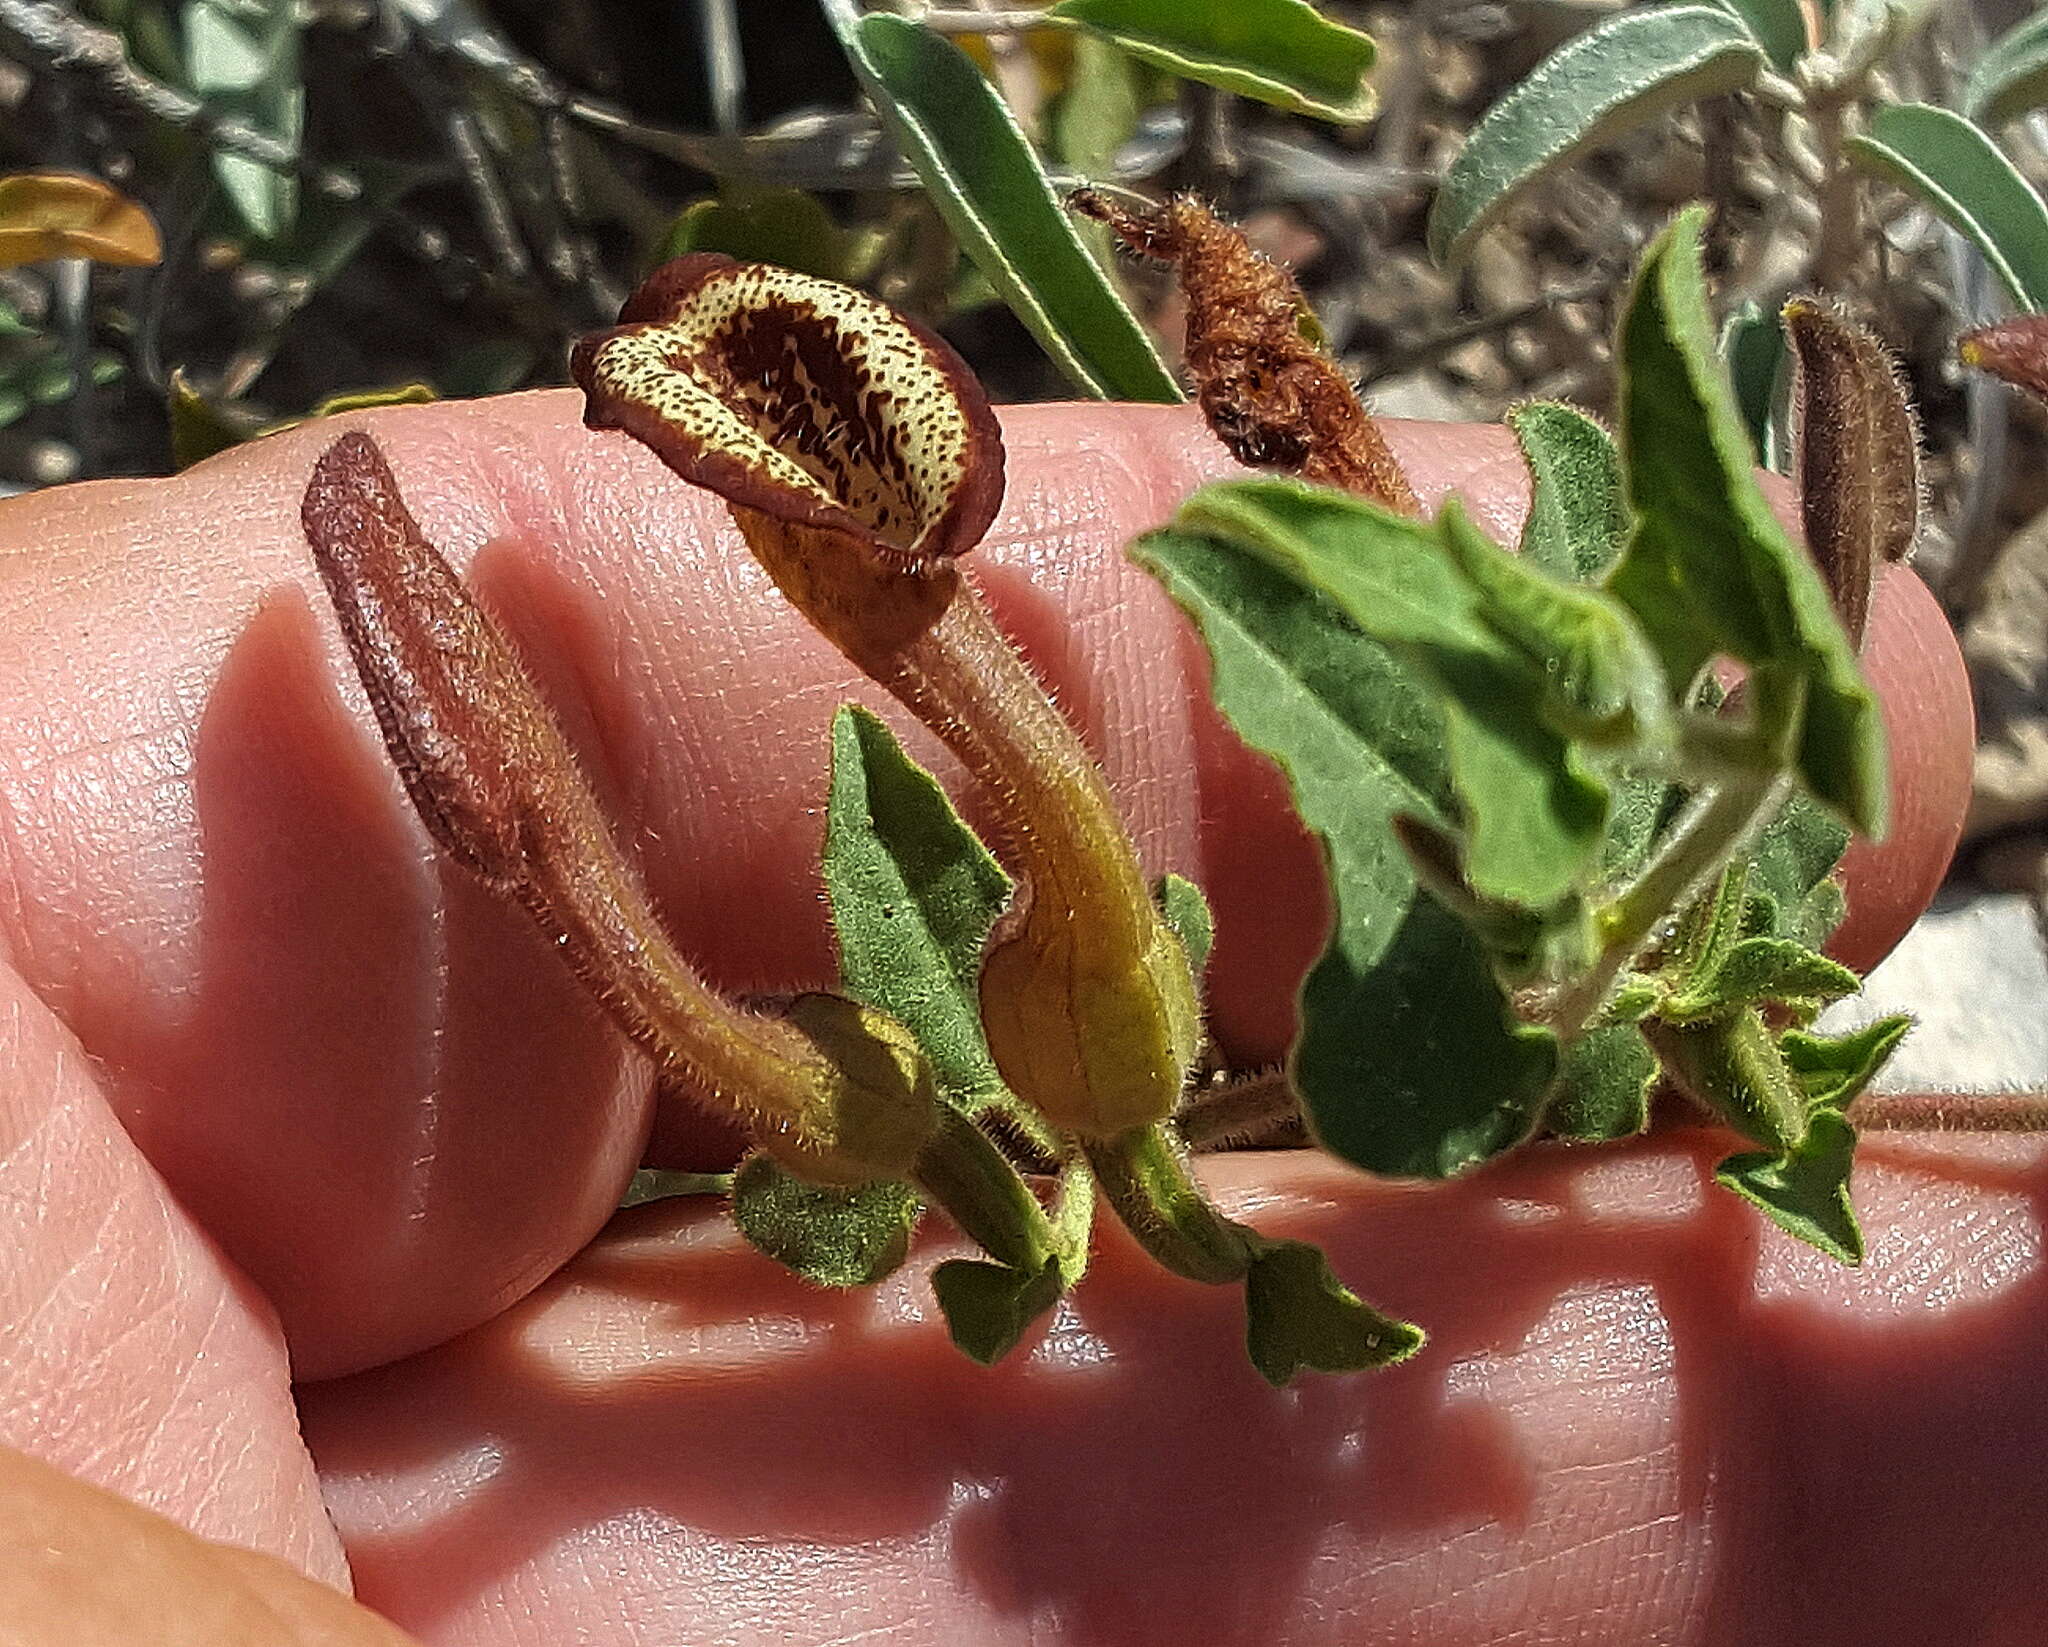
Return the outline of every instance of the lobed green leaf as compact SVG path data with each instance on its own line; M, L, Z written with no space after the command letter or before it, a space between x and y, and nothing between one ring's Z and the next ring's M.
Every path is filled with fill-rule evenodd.
M1362 1301L1335 1277L1322 1250L1306 1243L1267 1238L1245 1229L1251 1259L1244 1279L1248 1353L1255 1367L1271 1386L1284 1387L1303 1370L1337 1373L1375 1369L1405 1361L1422 1347L1427 1336L1413 1324L1388 1316Z
M1056 363L1088 394L1105 399L1177 403L1184 397L1149 337L1083 243L1016 120L970 59L948 40L911 21L888 14L861 16L848 0L827 0L825 9L863 86L960 244Z
M1028 1272L990 1261L957 1259L940 1264L932 1274L932 1286L955 1346L980 1365L995 1365L1011 1351L1034 1322L1057 1302L1065 1286L1060 1260L1050 1257L1038 1271Z
M1341 122L1363 121L1372 115L1376 98L1365 80L1377 56L1370 36L1325 18L1304 0L1228 0L1228 4L1191 4L1186 0L1061 0L1049 10L1049 22L1092 30L1138 58L1174 74L1295 113Z
M1780 1228L1846 1265L1859 1265L1865 1253L1862 1233L1848 1194L1855 1142L1854 1129L1840 1114L1827 1110L1816 1114L1805 1137L1797 1147L1781 1153L1751 1153L1727 1157L1716 1170L1716 1182L1759 1207Z
M1438 261L1455 263L1516 194L1581 150L1610 139L1676 106L1748 86L1763 68L1767 56L1741 20L1718 4L1689 4L1626 11L1565 43L1487 111L1449 168L1431 209L1428 243Z
M1583 1033L1566 1050L1544 1113L1544 1125L1550 1132L1574 1142L1604 1142L1637 1135L1647 1128L1651 1095L1659 1073L1657 1060L1633 1023L1613 1023Z
M1913 1020L1901 1014L1882 1018L1842 1036L1818 1036L1796 1030L1786 1031L1779 1044L1787 1063L1804 1088L1813 1108L1845 1111L1876 1077L1910 1028Z
M1516 1021L1479 941L1422 890L1390 826L1396 813L1442 821L1452 805L1441 715L1407 673L1324 599L1258 559L1190 532L1167 531L1142 539L1132 552L1194 620L1212 657L1214 698L1242 738L1276 759L1288 777L1297 811L1325 845L1337 914L1329 944L1303 987L1301 1035L1292 1057L1292 1079L1319 1139L1332 1152L1368 1170L1400 1176L1445 1177L1510 1148L1529 1132L1555 1066L1555 1038Z
M1929 104L1891 104L1877 109L1864 133L1850 139L1844 149L1852 164L1915 195L1976 246L2017 306L2034 311L2048 309L2048 204L1983 130L1961 116Z

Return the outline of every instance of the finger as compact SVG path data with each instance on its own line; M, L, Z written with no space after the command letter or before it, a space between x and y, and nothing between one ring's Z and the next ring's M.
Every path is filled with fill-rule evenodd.
M1189 1641L1267 1647L1560 1640L1600 1647L2035 1641L2048 1560L2026 1533L2048 1509L2048 1438L2031 1418L2048 1392L2048 1276L2041 1249L2048 1157L2039 1141L1869 1142L1856 1184L1873 1250L1857 1273L1798 1248L1709 1182L1715 1140L1692 1136L1590 1157L1546 1146L1470 1180L1421 1192L1377 1188L1305 1152L1211 1159L1212 1181L1265 1229L1325 1242L1341 1276L1434 1334L1417 1359L1394 1370L1268 1390L1245 1362L1237 1292L1167 1279L1112 1232L1046 1340L991 1371L972 1367L944 1341L919 1264L872 1294L822 1294L743 1249L712 1205L672 1202L637 1211L517 1310L427 1357L307 1392L307 1427L365 1598L439 1647L520 1647L571 1640L972 1643Z
M121 1116L182 1198L279 1306L302 1377L389 1359L487 1317L544 1275L600 1225L645 1134L647 1078L515 912L496 906L432 853L407 810L317 597L297 523L298 497L327 427L275 437L168 483L71 489L0 510L0 621L0 671L0 702L24 735L0 754L9 886L0 917L19 968L99 1061ZM843 697L877 701L770 590L709 496L683 486L630 441L582 432L572 395L396 411L371 419L423 524L513 629L640 859L665 920L716 981L743 992L826 982L832 965L815 876L826 723ZM1118 551L1226 462L1190 414L1154 408L1046 407L1010 414L1011 494L982 562L983 581L1101 757L1152 871L1175 867L1208 883L1218 910L1211 1021L1227 1049L1246 1062L1277 1057L1327 918L1318 851L1288 813L1277 774L1231 738L1201 689L1199 647L1163 597ZM1395 425L1392 434L1426 496L1458 482L1488 524L1509 531L1523 481L1500 433ZM914 751L950 775L942 751L914 734Z
M310 1580L276 1558L208 1541L111 1493L84 1484L18 1452L0 1446L0 1639L10 1647L337 1647L404 1647L408 1637L334 1590Z
M283 1345L269 1307L191 1223L114 1120L75 1041L7 968L0 965L0 1285L0 1454L11 1445L106 1489L129 1496L203 1536L265 1550L332 1584L346 1584L347 1572L296 1428ZM0 1544L31 1535L35 1523L11 1524L0 1484ZM6 1594L9 1558L0 1552L0 1597Z

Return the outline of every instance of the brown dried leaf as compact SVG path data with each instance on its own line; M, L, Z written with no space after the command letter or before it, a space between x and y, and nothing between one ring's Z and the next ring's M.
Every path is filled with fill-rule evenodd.
M1319 344L1314 317L1290 273L1252 249L1245 236L1192 197L1182 196L1147 212L1124 206L1085 188L1069 198L1074 209L1109 226L1131 251L1174 265L1188 304L1185 356L1198 398L1211 427L1236 458L1248 465L1280 469L1369 498L1406 514L1419 514L1420 502L1348 377Z
M1788 302L1782 316L1795 365L1792 405L1792 440L1806 542L1825 577L1850 641L1860 648L1867 625L1871 592L1881 567L1908 557L1917 535L1922 498L1918 425L1894 359L1876 337L1820 299L1800 297Z
M1958 357L1966 365L1989 373L2048 401L2048 315L2024 315L1963 334L1958 343Z
M23 173L0 178L0 269L48 259L83 258L112 265L147 266L161 262L162 250L158 229L146 209L96 178L62 173Z

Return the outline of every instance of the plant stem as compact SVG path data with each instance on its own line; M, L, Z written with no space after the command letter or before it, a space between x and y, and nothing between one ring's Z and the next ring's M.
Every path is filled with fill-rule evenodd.
M920 1152L913 1172L916 1184L925 1197L943 1209L959 1228L998 1262L1034 1275L1063 1247L1037 1198L995 1144L967 1117L946 1105L935 1133Z
M1085 1141L1084 1146L1102 1192L1126 1227L1153 1258L1178 1276L1210 1284L1226 1284L1243 1278L1252 1260L1244 1229L1219 1214L1187 1173L1181 1148L1163 1127L1139 1127L1115 1139Z
M1848 1118L1862 1131L1918 1131L1979 1134L2048 1134L2048 1094L2021 1094L1913 1095L1880 1093L1861 1096L1849 1107Z

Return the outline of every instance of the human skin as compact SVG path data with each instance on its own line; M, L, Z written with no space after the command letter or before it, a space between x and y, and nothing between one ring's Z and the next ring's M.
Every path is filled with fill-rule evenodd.
M1874 1141L1859 1182L1874 1254L1859 1276L1827 1271L1700 1182L1712 1143L1683 1137L1590 1158L1547 1149L1448 1189L1380 1189L1304 1153L1219 1163L1218 1187L1269 1225L1325 1241L1346 1278L1437 1334L1414 1367L1271 1396L1242 1363L1232 1298L1149 1274L1116 1236L1043 1350L989 1373L958 1360L920 1302L923 1260L873 1297L803 1291L685 1206L639 1211L524 1303L602 1225L655 1113L648 1078L524 924L436 859L407 812L316 592L295 509L326 427L274 438L168 483L72 488L0 508L0 938L10 971L0 1195L28 1261L1 1288L0 1437L215 1536L339 1574L287 1396L285 1341L302 1380L372 1367L478 1329L399 1366L299 1391L308 1432L365 1595L430 1641L931 1640L1485 1641L1582 1623L1594 1641L1870 1640L1938 1616L1951 1639L1990 1640L2043 1585L2040 1562L2001 1557L1996 1532L2042 1510L2039 1228L2044 1163L2032 1146ZM368 416L422 522L511 628L568 726L679 942L736 990L821 982L830 967L814 869L826 718L844 696L876 702L767 590L710 502L621 438L582 432L572 396L544 395ZM1203 879L1218 909L1214 1028L1245 1063L1277 1054L1325 913L1315 850L1286 817L1277 780L1207 709L1194 641L1115 549L1226 462L1185 414L1057 407L1010 414L1011 498L980 562L993 600L1099 751L1148 863ZM1968 706L1952 646L1916 581L1895 573L1878 598L1870 657L1897 738L1901 828L1851 887L1850 959L1869 960L1925 900L1953 841L1969 766ZM1499 432L1391 426L1424 494L1457 484L1482 520L1510 536L1523 480ZM1766 1588L1835 1562L1836 1637ZM667 1109L656 1153L700 1158L716 1139Z

